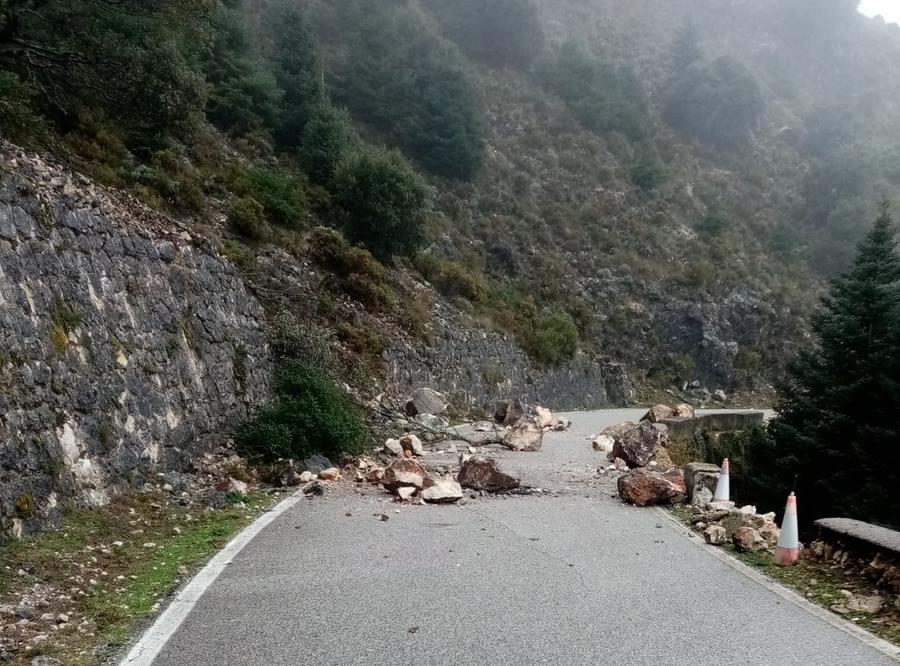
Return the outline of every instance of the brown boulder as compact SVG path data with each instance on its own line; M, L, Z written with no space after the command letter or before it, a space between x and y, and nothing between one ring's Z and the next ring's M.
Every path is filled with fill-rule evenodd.
M388 490L392 492L397 492L399 488L406 487L421 489L427 474L426 469L420 464L414 460L410 459L401 459L391 463L385 470L382 481L382 485Z
M612 456L623 459L631 468L646 466L653 458L660 447L665 445L668 441L668 434L645 421L617 435L614 435L615 442L613 447Z
M620 498L629 503L639 506L647 506L660 504L677 503L683 501L685 490L683 476L679 469L662 472L645 469L636 469L622 475L618 480L618 490Z
M665 404L657 404L650 408L650 410L639 420L654 423L659 422L666 418L670 418L675 416L675 409Z
M520 486L520 480L500 471L495 460L482 458L470 458L463 463L456 478L462 486L471 489L490 492L495 492L514 489Z
M527 408L520 400L517 399L499 404L494 415L494 420L499 423L505 426L509 426L517 423L526 416Z
M406 434L400 438L399 443L403 452L404 456L408 457L412 455L419 456L424 455L424 449L420 440L416 435L410 434Z
M677 405L672 408L674 412L673 416L677 418L694 418L695 414L694 408L690 404L682 403Z
M750 527L744 526L736 529L732 536L733 543L736 549L741 552L754 552L767 549L768 545L765 539L754 529Z
M509 429L503 436L502 443L505 447L515 451L537 451L541 449L544 432L541 426L531 421L525 421Z

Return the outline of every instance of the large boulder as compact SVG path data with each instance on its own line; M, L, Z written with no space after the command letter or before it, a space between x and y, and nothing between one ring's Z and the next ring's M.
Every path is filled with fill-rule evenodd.
M464 461L457 475L457 479L462 486L470 489L489 492L496 492L514 489L520 487L520 480L499 470L496 460L474 457Z
M705 498L706 493L701 492L704 488L713 494L720 475L720 469L717 465L701 462L690 462L684 468L684 476L688 500L693 504L698 504L701 497Z
M550 428L554 422L552 412L548 409L537 405L533 410L534 415L533 418L534 422L542 428Z
M736 549L740 552L755 552L765 550L768 546L767 541L761 536L759 532L751 527L745 526L736 529L732 536L732 541Z
M462 488L459 482L451 478L435 478L429 477L424 480L423 487L419 494L422 499L429 503L451 503L459 501L463 496Z
M323 470L328 469L334 466L330 460L326 457L321 455L314 455L303 461L302 465L305 470L317 475Z
M612 451L615 441L612 436L605 434L600 434L595 437L592 442L592 447L594 451L607 453Z
M408 416L414 417L420 414L440 415L444 413L448 406L448 401L444 394L429 388L421 388L414 391L412 395L407 401L405 405L405 411Z
M510 426L516 424L526 416L527 410L527 406L517 399L505 402L499 404L494 414L494 420L499 423L505 426Z
M544 432L543 428L536 423L530 420L525 420L508 430L504 435L502 441L503 446L515 451L537 451L541 449Z
M680 470L658 471L646 469L636 469L623 474L618 480L618 490L620 498L629 503L639 506L646 506L675 503L683 501L685 490L683 477Z
M675 416L675 409L665 404L657 404L650 408L650 409L641 419L641 421L648 421L652 423L657 423L667 418L671 418Z
M626 421L604 428L599 435L606 435L611 437L614 439L626 432L631 430L636 427L636 424L630 421Z
M416 435L410 434L405 434L400 438L399 443L404 454L406 455L423 456L424 454L424 449L421 441Z
M406 487L410 488L421 489L427 476L427 471L421 464L414 460L410 459L401 459L393 462L386 468L381 482L385 489L392 492L397 493L400 488Z
M673 416L677 418L695 418L695 410L690 404L684 403L677 404L673 408L674 414Z
M614 436L615 441L612 453L613 458L622 458L630 468L644 467L652 460L660 447L668 443L668 433L658 429L652 424L643 422Z

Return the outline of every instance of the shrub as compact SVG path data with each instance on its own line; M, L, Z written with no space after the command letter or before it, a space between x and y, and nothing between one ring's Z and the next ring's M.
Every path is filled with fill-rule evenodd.
M532 328L523 332L522 338L526 352L536 361L545 365L557 365L564 361L572 358L578 349L579 337L578 330L570 315L564 312L556 311L546 313L535 321Z
M377 257L385 260L395 254L411 254L421 242L422 234L421 226L425 209L426 197L425 183L398 152L371 148L357 153L343 163L336 175L333 189L335 202L345 211L344 228L353 240L364 245Z
M478 302L484 299L488 289L484 278L479 274L454 261L436 259L426 255L421 255L416 261L416 266L420 272L440 293L449 298L461 297L473 302Z
M332 182L340 165L350 153L359 147L360 142L348 113L323 104L315 110L303 131L299 157L303 169L310 181L315 184L326 186Z
M476 59L491 65L528 67L540 54L544 44L544 36L534 0L457 0L450 2L443 0L426 0L425 5L439 20L445 33L467 53Z
M229 226L234 232L254 240L264 240L268 238L271 230L266 220L263 206L257 201L251 197L234 197L229 206L227 216Z
M262 410L239 430L235 439L238 452L250 458L265 462L281 458L299 459L318 453L336 459L342 454L359 454L365 448L366 430L359 410L333 381L320 372L297 364L289 364L279 372L276 383L276 396L272 405Z
M332 272L339 281L342 289L349 295L371 309L379 309L392 302L391 293L386 281L387 276L384 268L373 255L364 249L351 246L338 231L318 226L311 235L309 240L311 257L316 263Z
M286 169L278 167L267 167L257 166L241 174L234 185L235 191L242 195L251 197L262 205L267 220L279 226L295 229L301 227L306 218L306 202L301 182Z
M728 227L728 221L723 215L713 212L704 216L695 226L696 231L702 236L712 238L720 236Z
M649 119L645 101L632 72L624 68L617 68L589 56L572 41L564 45L555 62L544 68L543 77L547 85L564 100L575 117L587 128L597 133L610 132L619 132L633 141L640 141L646 138Z
M42 136L46 130L44 122L36 113L33 106L34 90L28 85L21 81L17 75L11 72L0 71L0 134L14 140L25 140Z
M747 140L765 109L765 101L761 91L751 72L741 64L728 56L723 56L713 61L699 60L685 70L672 82L665 108L665 118L673 128L704 143L726 148L738 146Z
M634 165L630 172L630 177L633 183L641 189L648 192L656 189L665 181L666 175L665 168L658 159L651 158L641 160Z

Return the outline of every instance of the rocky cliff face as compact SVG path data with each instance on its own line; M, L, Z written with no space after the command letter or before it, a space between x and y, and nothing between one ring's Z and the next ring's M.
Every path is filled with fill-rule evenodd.
M267 309L253 290L257 285L217 253L214 243L174 220L155 213L122 194L114 192L0 142L0 536L21 535L54 520L65 503L102 504L121 487L141 483L161 471L186 467L195 456L224 443L238 423L266 400L272 370ZM464 408L491 405L495 399L515 396L561 408L593 408L630 402L635 397L625 367L580 356L561 368L538 371L511 338L476 328L459 310L435 297L434 338L428 345L409 337L402 327L371 315L354 303L364 326L377 327L386 341L383 378L403 392L426 384L447 392ZM293 314L312 325L317 282L328 278L318 270L282 252L266 266L266 274L299 300Z
M205 447L222 443L219 437L265 399L270 371L262 308L209 245L122 197L115 197L34 158L4 151L0 176L0 512L1 533L16 535L54 518L64 500L90 504L103 503L115 488L127 482L138 483L159 469L176 466Z

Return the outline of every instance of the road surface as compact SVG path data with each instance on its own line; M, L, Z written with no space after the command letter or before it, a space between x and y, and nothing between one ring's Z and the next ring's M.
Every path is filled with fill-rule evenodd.
M553 491L544 495L472 498L463 506L399 506L374 488L336 490L321 498L299 501L252 540L209 588L159 654L153 666L397 665L558 664L682 665L695 664L831 664L867 666L898 663L881 650L729 566L655 510L626 507L612 497L612 481L596 472L606 456L592 452L587 437L609 424L642 414L631 409L568 415L575 421L571 432L549 434L540 453L495 452L504 468L518 470L526 483ZM434 454L425 460L432 467L451 457ZM388 514L385 522L372 514Z

